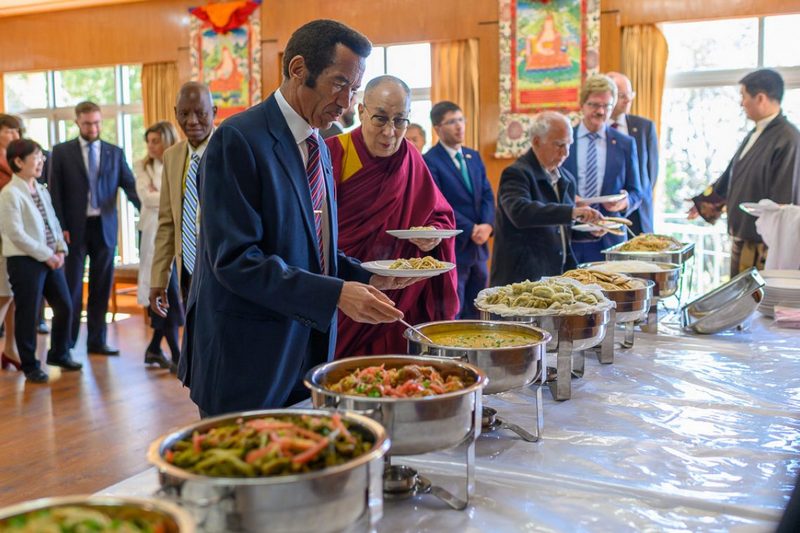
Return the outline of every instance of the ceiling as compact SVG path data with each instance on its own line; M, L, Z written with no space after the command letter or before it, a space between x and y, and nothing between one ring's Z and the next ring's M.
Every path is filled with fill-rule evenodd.
M143 0L0 0L0 17L5 17L17 15L72 9L95 6L130 3L137 2Z

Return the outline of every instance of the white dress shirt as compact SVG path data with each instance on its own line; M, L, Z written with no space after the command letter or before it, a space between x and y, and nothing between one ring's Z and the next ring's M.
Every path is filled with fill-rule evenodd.
M772 120L779 114L776 111L776 113L757 121L754 133L750 137L747 144L743 149L740 155L739 159L743 158L745 155L755 143L763 131Z
M99 175L101 151L101 143L99 139L92 142L87 141L83 137L79 137L84 165L87 171L87 179L89 174L88 152L90 144L94 145L94 149L96 150L98 169L98 174L97 178L99 184L100 175ZM87 197L87 217L92 217L99 216L101 212L100 208L93 208L91 204L91 187L89 190Z
M462 157L465 157L461 148L457 149L457 150L449 146L442 142L441 144L450 157L457 170L461 171L460 163L458 162L457 155L458 153L462 153Z
M586 178L586 166L588 146L589 141L587 137L589 132L582 120L578 127L577 136L577 168L578 194L582 197L590 197L594 192L589 193L585 190ZM597 152L597 194L600 195L602 190L606 163L607 139L607 127L603 126L597 133L600 137L595 140L595 144Z
M308 162L308 148L306 140L310 135L317 133L317 130L310 125L291 107L282 94L279 88L274 94L279 108L287 123L297 145L305 168ZM330 248L330 223L327 202L327 198L328 192L326 188L326 183L323 179L322 225L323 255L325 270L324 274L330 273L330 261L328 256ZM326 149L320 146L320 150Z

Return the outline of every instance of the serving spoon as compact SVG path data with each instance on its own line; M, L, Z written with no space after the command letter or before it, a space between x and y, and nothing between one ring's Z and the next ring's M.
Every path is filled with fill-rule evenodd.
M436 344L420 330L402 319L397 320L413 331L425 341L431 344Z

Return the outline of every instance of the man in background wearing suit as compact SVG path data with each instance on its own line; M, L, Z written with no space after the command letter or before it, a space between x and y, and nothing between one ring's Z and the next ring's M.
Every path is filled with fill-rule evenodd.
M502 172L498 192L498 202L496 228L491 274L492 287L529 280L536 281L545 276L557 276L577 265L570 244L570 228L572 221L595 222L603 217L599 212L588 206L575 207L576 182L574 176L560 167L569 153L573 140L572 128L567 118L558 112L544 111L533 118L531 129L531 148Z
M332 358L336 339L336 310L358 321L372 323L394 322L403 315L379 289L401 288L396 279L369 275L360 265L337 250L337 215L329 153L317 129L328 127L350 107L360 85L371 44L363 35L334 20L315 20L296 30L287 43L283 61L283 83L267 100L223 122L210 139L200 171L199 193L202 216L198 252L187 307L186 332L178 373L203 416L243 410L291 405L309 396L302 381L307 370Z
M89 270L87 320L87 353L103 355L119 355L119 350L107 344L105 318L113 282L114 258L118 229L118 219L116 202L118 189L123 188L128 199L137 209L141 206L135 190L135 180L121 148L101 140L101 110L94 102L84 101L75 106L76 121L80 134L78 138L53 146L49 172L49 185L54 207L69 248L65 266L67 281L73 301L72 348L78 340L82 307L83 279L86 257L89 256Z
M479 152L463 146L465 135L465 118L460 107L453 102L443 101L433 106L430 114L432 123L440 141L423 156L436 183L455 212L456 228L463 231L456 238L456 256L458 279L458 293L461 306L458 317L463 319L479 317L473 301L480 290L487 286L488 276L487 262L488 256L488 239L492 235L495 212L493 191L486 175L486 171Z
M653 232L654 225L653 221L654 195L655 187L659 169L658 150L658 139L654 122L643 117L630 114L631 105L635 96L630 80L625 75L615 72L611 72L607 74L615 83L618 91L616 104L611 114L610 126L618 131L633 137L636 143L639 173L642 189L642 200L639 208L631 213L629 217L632 223L631 229L636 234Z
M583 199L622 193L624 197L617 201L603 203L598 209L606 216L627 216L641 204L641 190L636 147L634 139L607 126L608 117L615 104L618 89L611 79L603 75L591 75L585 82L580 93L582 120L574 131L575 146L562 166L577 178L576 205L588 205ZM573 249L578 264L603 260L601 250L623 242L626 238L602 233L577 233L573 237Z
M199 165L214 129L214 120L217 110L213 103L211 92L206 85L198 82L187 82L180 88L174 109L177 121L186 138L165 151L163 157L164 163L159 210L159 222L156 236L151 277L150 302L151 310L165 318L169 304L176 305L180 302L168 302L167 289L174 263L182 298L186 299L196 261L197 238L199 227L197 180Z

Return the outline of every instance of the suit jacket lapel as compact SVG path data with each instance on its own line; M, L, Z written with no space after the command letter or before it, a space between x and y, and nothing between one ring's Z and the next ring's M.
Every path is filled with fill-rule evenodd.
M446 167L449 168L451 174L456 181L464 190L469 196L469 191L465 182L464 181L459 168L456 165L445 148L440 143L439 147L441 151L442 157L446 163Z
M303 215L304 224L309 238L316 242L316 229L314 225L313 210L307 176L297 145L285 119L273 95L268 98L264 105L268 128L275 140L273 147L276 159L284 169L286 178L290 183L300 203Z
M82 148L81 143L79 139L75 139L73 144L74 156L75 157L81 172L88 187L88 174L85 161L84 161Z
M615 165L620 151L617 140L611 132L613 130L610 127L606 129L606 156L604 173L602 177L603 183L600 191L600 195L614 194L619 191L609 190L609 189L613 184L610 178L615 178L617 174L615 171L617 167Z
M470 153L469 157L466 153L464 154L469 176L473 190L472 194L470 195L476 212L480 215L480 208L482 187L478 182L478 178L479 172L477 166L477 162L473 162L473 158Z

